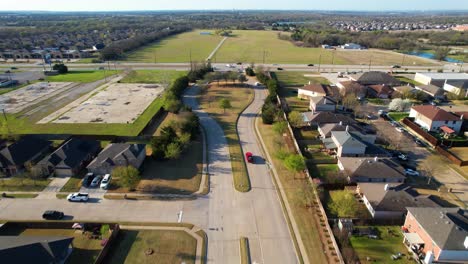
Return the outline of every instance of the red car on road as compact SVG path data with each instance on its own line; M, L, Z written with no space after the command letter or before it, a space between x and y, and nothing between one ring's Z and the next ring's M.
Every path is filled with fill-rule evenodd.
M247 152L245 153L246 159L249 163L253 163L253 154L251 152Z

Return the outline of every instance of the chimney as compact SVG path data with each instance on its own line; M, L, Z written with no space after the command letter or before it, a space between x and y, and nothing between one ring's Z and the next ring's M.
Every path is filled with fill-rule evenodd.
M346 125L346 127L345 131L348 132L349 132L349 125Z
M340 120L339 125L342 126L343 124L342 120L341 122Z
M378 161L378 157L376 155L374 158L375 163L376 162Z
M390 187L389 188L389 184L385 184L384 189L386 191L388 191Z

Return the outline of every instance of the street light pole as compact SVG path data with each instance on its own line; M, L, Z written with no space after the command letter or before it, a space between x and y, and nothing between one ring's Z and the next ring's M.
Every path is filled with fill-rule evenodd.
M321 62L321 56L323 55L319 54L319 62L318 71L320 74Z

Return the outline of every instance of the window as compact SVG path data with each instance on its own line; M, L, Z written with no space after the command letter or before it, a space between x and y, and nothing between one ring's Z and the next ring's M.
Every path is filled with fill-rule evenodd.
M448 124L448 121L443 122L446 124Z

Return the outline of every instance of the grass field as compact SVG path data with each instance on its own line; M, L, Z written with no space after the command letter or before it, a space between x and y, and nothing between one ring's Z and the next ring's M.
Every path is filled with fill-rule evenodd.
M276 77L279 82L281 86L302 86L307 84L310 82L315 84L316 83L324 84L327 85L331 83L325 78L323 77L318 77L316 73L306 72L278 71L280 72L278 72L271 73L277 76Z
M120 71L110 70L100 70L98 71L70 71L67 73L54 76L48 76L46 77L46 81L55 82L81 82L85 83L92 82L103 79L112 75L114 75L120 73Z
M313 198L313 190L311 185L306 183L306 181L295 179L295 174L288 170L284 165L283 161L279 160L274 154L281 150L286 151L288 150L285 146L283 137L274 132L271 125L265 125L258 121L259 130L262 138L266 139L264 141L269 152L272 156L274 166L279 176L288 200L291 207L292 213L297 223L301 237L306 249L309 259L315 263L332 263L324 253L324 248L322 244L322 239L318 229L319 228L318 221L316 217L316 213L313 209L307 208L304 204L306 200L304 193L309 193Z
M201 30L188 32L173 36L156 43L143 47L129 54L126 59L127 61L160 63L181 62L190 62L190 52L192 61L204 61L219 43L222 39L222 37L215 35L200 35Z
M399 121L403 119L404 118L409 116L409 113L407 112L390 112L389 111L388 116L396 121Z
M129 264L152 263L164 264L181 263L195 263L197 240L183 231L155 230L146 230L142 231L130 230L121 230L117 238L117 243L113 246L105 260L104 263L122 263ZM150 255L146 255L144 251L150 248L155 252Z
M435 65L435 63L425 59L419 58L415 56L411 56L387 50L370 49L368 50L350 50L336 49L336 58L342 59L334 64L340 64L339 61L345 61L349 64L364 65L369 65L370 62L372 66L373 65L402 65L402 69L407 65L415 66L428 65ZM326 64L328 62L321 62Z
M232 83L225 84L221 82L219 86L213 83L209 88L204 89L200 97L200 104L201 108L217 120L223 129L229 146L232 170L233 170L234 183L236 190L245 192L250 190L250 181L247 174L244 159L239 142L239 139L236 130L237 119L239 115L250 103L253 99L253 91L244 87L240 87L238 83L236 87ZM224 98L229 99L232 106L232 109L226 109L225 114L221 107L219 107L219 100Z
M407 78L403 76L396 76L397 79L402 82L402 85L409 84L411 84L415 86L423 85L423 84L416 81L412 79Z
M317 178L324 180L325 180L327 176L330 173L336 172L340 171L338 165L334 164L316 164L312 162L307 162L307 166L312 177Z
M177 78L182 76L186 74L186 71L166 70L138 70L131 72L123 78L120 82L123 83L156 83L169 85Z
M0 182L0 191L12 191L10 192L19 191L39 192L41 191L49 184L51 180L45 179L39 179L35 180L29 179L28 178L24 179L16 177L12 177L12 178L1 179Z
M402 243L403 239L399 226L378 226L377 228L379 235L379 239L372 239L365 236L357 237L359 236L352 236L349 241L359 257L361 263L393 263L397 264L416 263L412 260L407 260L405 256L398 260L392 260L390 256L399 252L407 255L408 251ZM387 233L389 228L392 232L392 234ZM372 261L367 261L367 257L370 257Z

